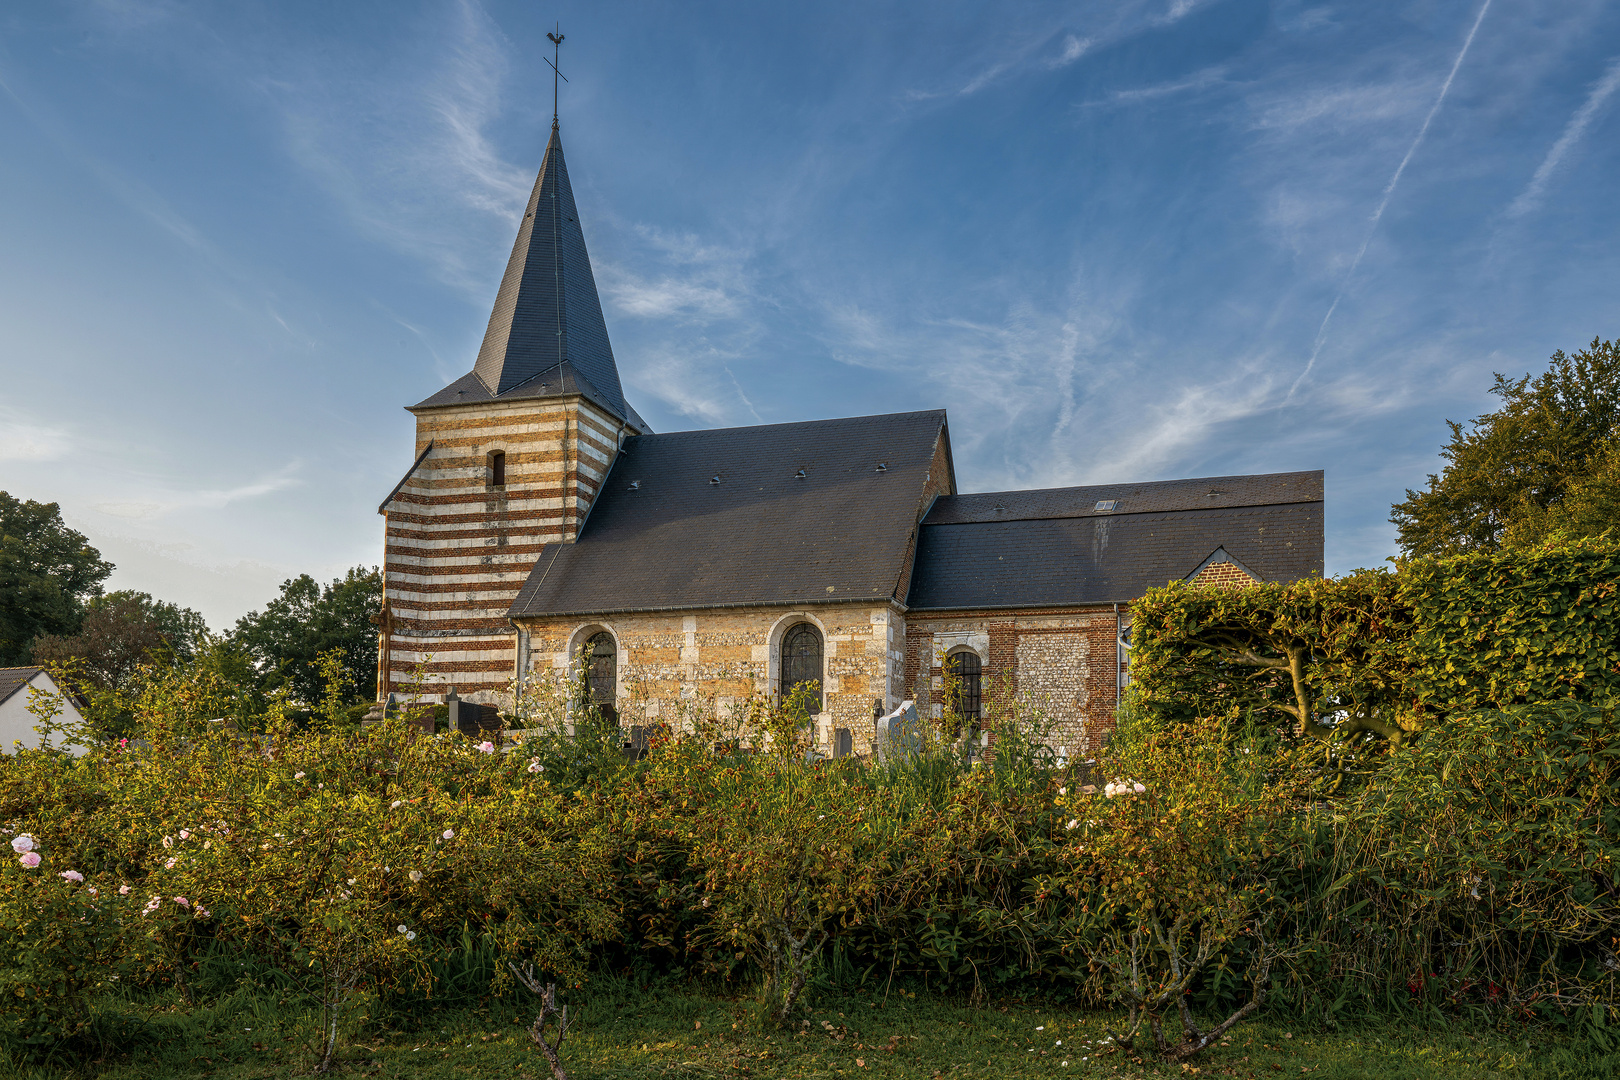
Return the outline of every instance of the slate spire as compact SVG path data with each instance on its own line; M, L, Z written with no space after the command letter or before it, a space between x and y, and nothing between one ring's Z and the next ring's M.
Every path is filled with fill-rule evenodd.
M492 395L500 396L567 361L623 419L628 415L563 155L558 126L555 122L495 303L473 372Z

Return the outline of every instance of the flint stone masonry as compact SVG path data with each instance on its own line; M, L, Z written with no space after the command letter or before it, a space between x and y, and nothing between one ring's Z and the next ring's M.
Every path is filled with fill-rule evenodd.
M912 612L907 617L905 677L916 695L921 714L938 718L943 710L945 672L942 661L955 647L970 647L980 654L987 716L1016 699L1026 714L1037 715L1049 725L1047 743L1071 759L1095 757L1112 728L1121 672L1115 611L1111 607L1091 610L937 614Z

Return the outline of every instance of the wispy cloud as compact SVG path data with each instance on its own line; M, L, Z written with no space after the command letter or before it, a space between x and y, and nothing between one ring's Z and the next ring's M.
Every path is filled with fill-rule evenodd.
M919 102L944 98L972 96L1004 80L1026 72L1052 71L1068 67L1089 53L1097 42L1094 38L1067 31L1045 29L1022 36L1021 40L1008 47L1002 56L986 65L959 85L933 89L911 88L902 95L906 101Z
M1620 86L1620 56L1610 60L1603 76L1594 83L1585 100L1570 118L1559 138L1553 145L1525 188L1509 207L1506 214L1511 217L1521 216L1534 210L1540 206L1551 177L1568 153L1584 136L1596 116Z
M1114 91L1103 99L1079 103L1078 108L1094 108L1100 106L1129 105L1201 90L1224 83L1228 68L1224 65L1217 65L1202 70L1184 78L1139 88Z
M1424 140L1435 117L1444 101L1493 0L1484 0L1468 33L1441 87L1418 132L1384 189L1380 201L1372 214L1362 243L1345 274L1338 290L1319 327L1308 362L1290 387L1288 394L1290 399L1312 370L1326 342L1329 325L1348 287L1376 232L1379 223L1406 169Z
M438 47L399 59L390 70L361 77L307 58L288 70L284 55L266 62L273 70L262 78L264 91L279 112L290 155L323 184L361 229L434 268L444 280L483 300L490 287L487 246L509 235L527 198L540 155L522 167L505 161L488 132L503 110L502 90L509 75L511 49L477 0L458 0L435 14Z
M1200 8L1206 6L1214 0L1173 0L1163 14L1153 19L1152 24L1159 26L1167 26L1180 21Z
M10 407L0 406L0 461L32 462L57 460L66 456L72 445L70 434L64 429L32 420L25 413Z
M299 482L292 474L298 466L290 464L275 474L254 482L230 488L179 489L158 484L127 498L105 500L92 504L96 511L113 517L135 519L152 519L177 511L191 509L220 509L233 504L251 500L295 486Z

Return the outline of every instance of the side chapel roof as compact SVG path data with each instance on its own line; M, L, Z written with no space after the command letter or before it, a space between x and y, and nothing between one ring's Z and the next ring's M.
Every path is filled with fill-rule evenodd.
M1193 574L1209 561L1232 561L1263 580L1288 582L1324 572L1323 471L1318 471L942 496L922 522L908 605L913 610L1049 607L1131 601L1150 588Z
M941 441L949 439L943 410L639 436L627 439L575 543L546 545L509 613L512 618L633 611L890 600L901 586L914 530L928 507L930 467ZM954 477L935 477L936 484L950 491Z

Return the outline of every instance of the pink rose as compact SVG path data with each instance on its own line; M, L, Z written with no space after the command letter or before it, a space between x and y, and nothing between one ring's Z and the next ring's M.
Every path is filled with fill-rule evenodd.
M180 906L188 908L191 906L189 900L183 896L173 896L173 901Z
M483 741L478 746L478 750L486 754L494 752L496 748L492 742L488 741Z
M82 883L84 879L82 874L75 870L70 870L62 872L59 876L65 879L77 883Z
M129 895L131 891L131 887L124 883L119 890L119 894L125 896Z
M39 866L42 860L38 852L28 851L19 856L19 862L26 868L35 868Z

